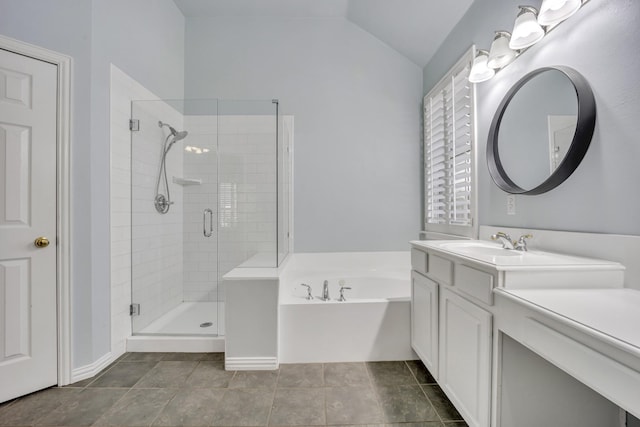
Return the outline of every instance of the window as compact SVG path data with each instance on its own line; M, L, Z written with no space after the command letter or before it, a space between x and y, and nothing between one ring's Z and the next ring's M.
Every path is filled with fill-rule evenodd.
M474 85L468 81L468 77L475 51L473 46L447 74L424 98L424 146L425 186L425 231L472 237L477 235L475 220L476 157L475 152L475 116Z

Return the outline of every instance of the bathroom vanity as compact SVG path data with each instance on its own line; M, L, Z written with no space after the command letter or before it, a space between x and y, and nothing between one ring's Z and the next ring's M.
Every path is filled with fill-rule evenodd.
M591 426L620 425L618 406L635 413L640 405L640 340L632 328L640 319L625 319L636 323L620 322L629 306L640 302L640 292L624 288L624 266L615 262L537 251L506 250L499 244L487 241L464 240L460 241L412 241L412 347L469 425L475 427L519 427L538 425L540 411L554 411L553 421L562 426ZM549 400L548 407L541 408L537 402ZM595 316L610 308L609 316Z

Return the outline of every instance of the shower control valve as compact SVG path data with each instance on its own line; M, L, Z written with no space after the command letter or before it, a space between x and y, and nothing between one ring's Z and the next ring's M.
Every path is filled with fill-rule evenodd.
M306 287L308 293L306 297L307 300L313 300L314 298L312 294L312 290L311 286L303 283L302 282L301 286Z

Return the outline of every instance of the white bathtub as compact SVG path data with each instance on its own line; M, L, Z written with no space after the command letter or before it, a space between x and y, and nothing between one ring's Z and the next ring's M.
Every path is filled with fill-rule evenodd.
M279 359L281 363L337 362L416 359L410 344L410 252L370 252L366 253L335 253L291 254L280 276L279 301ZM324 280L328 280L331 301L325 302L320 299ZM353 289L345 291L346 302L338 301L340 280ZM314 300L306 300L307 290L300 283L312 285Z

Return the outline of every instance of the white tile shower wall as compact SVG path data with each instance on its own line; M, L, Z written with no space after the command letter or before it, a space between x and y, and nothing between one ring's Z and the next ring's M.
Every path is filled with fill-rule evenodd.
M276 266L276 151L275 116L252 116L226 115L221 116L185 116L185 125L190 134L186 144L203 148L211 148L208 153L199 154L185 153L185 174L187 178L202 179L202 185L185 186L184 295L185 301L224 301L224 289L218 288L222 275L243 263L258 266ZM203 233L203 211L207 208L213 209L216 225L212 238L204 238Z
M149 286L136 294L136 302L142 303L142 318L145 323L160 311L181 301L181 276L182 242L176 240L177 222L181 231L181 208L178 204L172 206L172 214L180 217L174 224L170 236L159 239L154 232L159 224L159 214L137 208L140 211L135 213L135 225L142 221L150 226L133 231L140 235L136 246L143 246L146 241L150 250L137 250L134 256L134 268L132 272L132 235L131 221L132 217L131 194L131 134L128 127L131 111L131 101L135 99L158 100L156 96L116 67L111 65L110 115L111 177L110 183L111 219L111 343L112 353L116 358L126 350L126 339L132 330L129 306L132 300L132 273L136 276L136 287L140 278L139 265L151 255L164 252L168 249L174 251L167 271L161 261L160 270L153 272L150 266L141 267L150 275L163 274L173 277L174 281L169 281L161 285ZM157 112L148 111L142 121L142 129L158 134L161 130L156 126L159 118L182 126L182 116L163 102L155 102ZM135 166L141 166L151 175L156 175L159 161L160 142L156 138L154 148L149 152L141 152L134 160ZM174 158L172 150L169 166L170 170L182 170L182 160ZM177 202L182 199L181 190L175 191L172 186L172 194ZM166 300L156 309L152 307L159 296ZM161 242L165 247L154 245L150 242ZM155 166L150 164L152 158L156 160ZM175 244L179 248L172 248Z
M184 185L184 236L183 257L184 261L183 282L183 294L185 302L218 301L217 290L218 277L217 262L218 240L216 223L218 190L217 171L217 116L213 115L193 116L186 115L184 120L185 128L189 133L184 145L210 151L198 153L193 151L184 153L184 178L202 181L200 185ZM211 209L213 213L213 234L207 238L203 233L204 209ZM208 230L210 225L208 216L206 226Z

